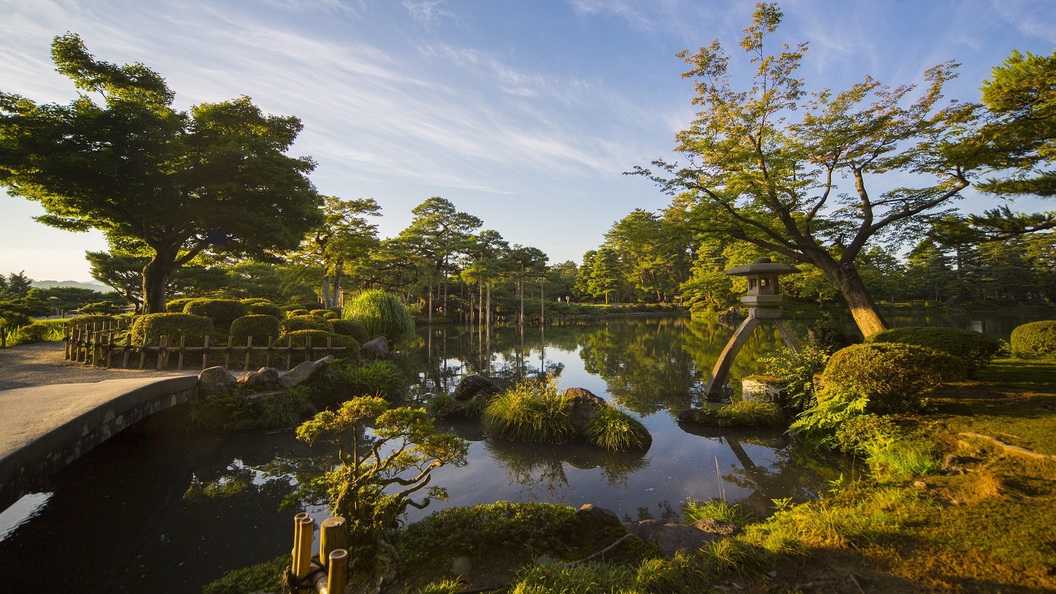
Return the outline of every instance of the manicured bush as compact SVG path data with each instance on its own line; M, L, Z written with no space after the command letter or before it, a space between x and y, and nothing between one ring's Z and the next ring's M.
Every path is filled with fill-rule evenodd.
M280 335L277 346L282 347L287 346L287 340L290 346L297 347L306 347L310 339L312 349L317 349L321 353L326 350L328 338L332 347L347 347L346 350L336 352L335 356L346 358L354 358L359 356L359 344L350 337L320 330L308 329L306 330L297 330Z
M343 313L343 319L353 320L361 324L374 337L385 335L391 344L396 345L402 341L414 338L415 324L410 312L395 296L379 290L370 290L362 293L346 304Z
M278 319L270 315L256 314L250 314L235 319L231 324L229 334L232 345L245 345L248 337L253 336L253 346L267 346L269 338L276 339L280 334L280 323Z
M882 342L912 344L932 348L963 359L967 365L969 375L987 366L1003 345L1001 341L978 332L949 327L902 327L888 330L875 334L869 338L869 342Z
M255 298L257 299L243 299L242 301L246 306L247 314L253 314L268 315L274 317L278 320L286 319L286 312L278 306L271 302L265 299Z
M337 311L329 309L323 310L316 310L312 311L312 314L329 320L340 319L341 317L341 313Z
M280 329L283 334L296 331L307 330L317 330L329 333L333 332L333 326L329 321L319 317L310 315L302 315L298 316L292 316L280 321Z
M195 297L182 297L169 300L166 303L166 312L173 313L183 313L186 304L198 298Z
M1047 320L1024 324L1017 327L1012 331L1010 338L1010 346L1013 355L1017 357L1036 357L1056 354L1056 320Z
M72 328L83 328L87 325L90 329L94 325L98 330L104 327L116 328L118 325L118 317L111 315L97 314L91 315L82 315L69 318L64 322Z
M867 411L884 414L919 410L925 402L924 395L944 382L963 380L967 377L967 366L963 360L935 349L911 344L873 342L849 346L834 353L829 360L821 377L826 388L817 394L819 405L828 395L841 394L867 398Z
M247 314L247 306L240 301L229 299L213 299L203 298L190 301L184 307L183 313L205 317L211 319L215 327L227 329L234 320Z
M171 344L177 344L181 336L186 337L186 345L191 346L201 346L204 342L204 336L213 335L213 322L209 318L181 313L157 313L138 316L131 327L132 344L139 345L145 340L148 345L156 345L163 335L169 337Z
M369 333L363 325L354 320L338 319L330 320L335 333L341 334L353 337L362 344L363 343L376 338L376 336L369 336Z
M572 420L570 401L557 391L556 386L551 382L525 381L492 398L485 409L482 418L483 427L488 434L524 441L555 443L563 443L575 437L576 430Z
M85 314L96 314L115 315L121 313L122 308L116 304L110 301L100 301L102 302L97 302L86 304L78 308L78 312Z
M638 450L648 449L652 442L652 438L648 431L641 422L618 409L610 406L606 406L599 409L597 414L591 419L586 428L587 438L594 444L609 450L617 451Z

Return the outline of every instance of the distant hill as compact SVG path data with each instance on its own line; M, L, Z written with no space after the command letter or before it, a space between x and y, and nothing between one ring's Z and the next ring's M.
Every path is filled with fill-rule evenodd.
M31 287L43 289L61 287L69 287L87 289L103 293L108 293L114 290L107 286L97 282L80 282L68 280L62 281L44 280L46 281L32 281Z

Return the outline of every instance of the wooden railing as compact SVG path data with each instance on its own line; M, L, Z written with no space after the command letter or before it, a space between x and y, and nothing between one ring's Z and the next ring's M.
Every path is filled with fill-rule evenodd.
M245 344L234 345L229 337L226 345L212 344L210 336L206 335L200 346L188 346L185 335L174 339L163 335L157 344L148 344L145 340L138 344L133 344L131 334L123 329L95 324L81 327L67 327L65 341L65 360L109 368L146 369L148 365L158 370L170 369L174 364L177 371L192 367L191 361L200 361L200 369L220 364L231 371L233 359L245 372L256 367L278 367L290 369L303 361L315 360L328 355L343 356L351 347L332 345L332 337L327 337L324 345L313 346L311 337L306 337L304 346L294 346L291 337L283 344L269 337L267 346L254 346L252 336L248 337Z

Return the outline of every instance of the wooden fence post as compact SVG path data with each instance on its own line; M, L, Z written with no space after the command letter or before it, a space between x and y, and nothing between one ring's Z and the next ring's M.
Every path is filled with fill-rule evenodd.
M140 359L138 368L141 370L145 368L145 363L147 351L147 339L145 334L141 342L140 351Z
M122 367L125 369L129 369L129 360L131 352L131 334L129 331L126 335L125 343L123 353L123 363Z
M180 338L179 344L178 359L177 370L182 371L185 351L186 341L186 335L181 335Z
M230 360L232 349L232 340L229 335L227 347L225 348L224 366L226 369L230 369Z
M202 371L208 367L208 361L210 349L210 336L207 334L204 338L202 353Z
M253 336L249 335L247 338L245 356L244 362L243 371L248 371L250 367L251 361Z

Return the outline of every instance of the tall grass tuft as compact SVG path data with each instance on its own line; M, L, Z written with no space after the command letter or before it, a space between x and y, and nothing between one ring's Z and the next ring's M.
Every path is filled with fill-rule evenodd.
M703 519L710 519L719 520L731 523L740 527L744 527L752 521L752 514L747 511L739 504L730 504L720 499L702 500L689 499L682 506L683 515L693 523Z
M716 411L719 426L732 427L780 428L785 425L785 417L779 405L771 402L739 400L722 407Z
M646 449L651 445L652 439L648 431L641 422L615 407L602 407L586 427L587 437L592 443L612 451L622 451Z
M570 400L559 393L554 380L542 381L529 381L520 383L491 399L483 412L482 421L485 431L490 434L523 441L558 443L562 443L574 437L576 433L571 417Z
M414 337L415 325L410 312L395 296L380 290L370 290L362 293L346 304L342 313L343 319L354 320L364 327L372 337L383 335L394 345Z

